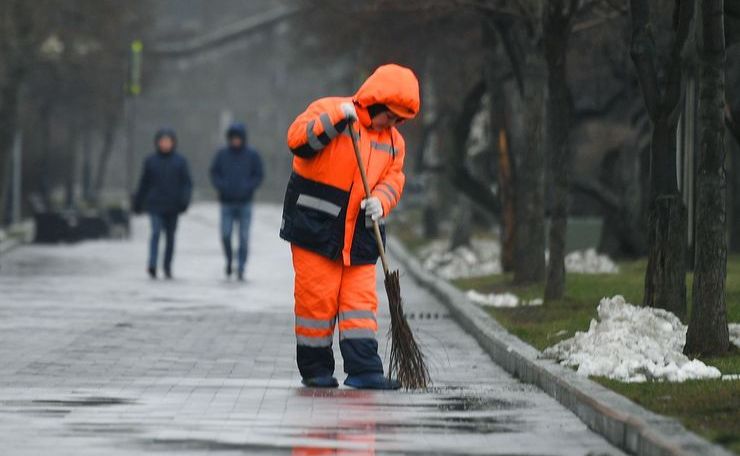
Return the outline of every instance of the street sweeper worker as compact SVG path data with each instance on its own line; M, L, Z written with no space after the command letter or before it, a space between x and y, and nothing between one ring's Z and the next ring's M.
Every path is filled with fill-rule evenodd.
M405 178L403 171L405 143L395 126L416 116L420 107L418 79L410 69L394 64L380 66L362 85L353 97L327 97L315 101L288 127L287 142L293 156L293 169L286 191L280 236L290 242L295 273L295 330L297 342L297 364L304 385L315 387L336 387L332 342L335 325L339 326L339 343L346 374L345 385L357 388L380 389L398 389L399 383L384 376L376 338L377 324L376 264L379 254L372 227L372 220L381 221L397 205L402 194ZM366 198L350 134L349 123L357 139L372 194Z

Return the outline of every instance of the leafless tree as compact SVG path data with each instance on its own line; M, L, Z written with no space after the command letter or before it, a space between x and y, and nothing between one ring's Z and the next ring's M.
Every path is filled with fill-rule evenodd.
M697 175L697 197L696 250L694 267L693 304L684 352L692 354L715 355L727 352L730 344L729 339L725 293L727 253L725 179L725 154L723 114L725 99L724 81L725 47L723 0L704 0L700 5L701 28L700 52L701 66L700 82L701 130L701 144Z
M644 305L666 309L682 318L686 317L686 235L687 225L686 210L679 192L676 174L675 138L680 106L684 91L682 80L683 65L682 52L689 36L690 25L694 12L694 3L687 0L675 0L673 21L673 34L666 63L662 67L657 53L650 8L652 2L645 0L629 0L633 26L631 50L633 62L639 78L645 104L652 123L652 134L650 154L650 200L648 226L649 251L645 282Z

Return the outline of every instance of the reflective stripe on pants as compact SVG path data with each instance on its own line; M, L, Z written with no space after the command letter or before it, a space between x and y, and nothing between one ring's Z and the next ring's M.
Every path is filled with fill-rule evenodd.
M315 253L291 244L295 276L295 328L297 345L305 347L323 348L331 347L335 324L338 325L340 343L359 343L363 340L371 343L367 347L376 347L377 320L376 267L371 265L344 266L340 260L331 260ZM353 365L373 366L372 370L382 369L376 349L348 350L342 349L343 353L361 354L348 359L345 355L345 369L351 370ZM301 373L304 377L317 370L317 357L312 355L311 367L302 366L301 354L305 350L299 350L298 362ZM323 350L321 356L331 357L331 350ZM325 364L333 366L333 358L326 360Z

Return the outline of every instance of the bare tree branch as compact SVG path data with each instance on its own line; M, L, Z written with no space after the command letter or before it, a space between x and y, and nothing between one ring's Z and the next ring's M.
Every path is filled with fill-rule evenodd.
M694 2L690 0L677 0L677 20L676 31L671 48L670 61L667 68L668 74L665 93L663 97L663 109L667 110L671 122L675 120L679 114L680 110L681 100L683 95L682 84L683 75L682 52L689 35L691 21L694 14Z
M736 120L734 115L729 105L727 103L724 110L724 121L727 128L737 142L740 145L740 123Z
M656 58L656 48L650 25L650 17L649 0L630 0L630 9L632 17L632 42L630 51L637 73L648 113L652 119L656 119L660 108L661 98L657 77L657 71L655 66Z

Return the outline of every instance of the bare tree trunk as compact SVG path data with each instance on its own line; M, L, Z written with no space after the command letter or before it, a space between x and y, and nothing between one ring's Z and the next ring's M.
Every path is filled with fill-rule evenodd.
M513 271L515 247L515 232L516 224L514 192L515 179L513 173L513 169L507 134L505 130L499 130L498 135L498 153L499 157L498 164L498 183L501 202L501 228L500 232L501 242L501 261L503 271L508 272Z
M115 138L116 124L116 118L112 116L107 119L104 129L102 145L94 182L92 196L92 200L99 201L104 185L108 164L111 156Z
M544 75L546 70L541 48L542 36L542 12L545 2L532 2L531 16L525 19L525 23L516 23L497 15L491 15L489 19L498 31L504 50L510 61L516 84L525 112L525 117L522 129L521 154L513 161L515 198L514 250L513 261L514 282L520 284L542 282L545 276L544 184L545 156L542 141L545 87Z
M644 305L669 310L683 320L686 316L686 289L685 278L686 272L687 216L685 206L676 186L675 169L675 143L676 125L669 126L666 122L660 121L654 125L651 149L651 181L654 187L648 214L648 261L645 280Z
M485 57L485 67L486 81L489 97L490 138L492 153L496 161L496 179L500 204L500 214L499 221L501 249L501 263L503 271L508 272L513 271L514 255L514 238L515 222L514 183L513 164L509 148L508 129L506 119L506 111L507 101L504 89L504 79L500 73L496 48L496 33L494 24L489 20L483 20L483 35L488 48Z
M685 319L686 314L685 263L686 241L686 210L677 186L675 144L679 102L682 98L684 89L682 82L682 50L687 40L694 11L694 3L687 1L676 2L675 29L669 58L664 70L665 75L663 84L659 82L658 61L650 20L650 2L646 0L630 0L630 9L632 17L632 33L631 54L638 76L646 108L651 119L653 129L650 153L650 198L648 224L649 257L645 278L644 305L666 309Z
M85 202L91 202L93 193L92 188L92 171L93 167L92 158L92 130L88 130L83 133L82 144L82 167L81 171L82 177L81 181L82 191L82 197Z
M570 150L568 141L571 111L571 99L566 77L566 57L571 18L574 11L565 10L564 0L551 0L545 9L544 30L545 54L548 71L548 90L546 106L545 145L552 185L552 196L551 219L549 234L549 257L544 297L545 302L562 298L565 290L565 256L568 209L570 160Z
M457 212L455 215L455 220L450 239L450 251L462 246L471 246L473 215L472 207L469 200L467 200L463 197L458 197Z
M724 31L723 0L704 0L701 4L702 29L700 94L701 118L701 144L697 180L697 208L695 273L692 310L684 352L692 354L715 355L727 352L729 344L725 290L727 254L725 199L725 159L723 113L725 91L724 86L725 40Z
M542 143L544 107L544 81L536 74L538 69L543 70L542 66L535 65L529 70L535 73L525 84L523 102L527 110L525 124L527 128L527 143L517 167L516 192L516 209L517 219L516 223L515 246L514 282L518 284L534 283L543 281L545 277L545 260L544 253L545 247L544 212L544 167L545 163L544 148Z
M43 204L46 208L51 208L51 183L50 160L52 155L51 150L52 146L51 135L52 135L51 126L52 107L47 102L39 108L40 132L40 167L39 186L38 190L41 196Z
M76 205L75 184L76 184L79 165L79 148L80 126L74 121L70 127L70 132L64 145L64 151L68 156L68 167L64 175L64 180L65 208L71 209Z
M6 220L5 213L6 206L5 202L9 193L9 186L5 184L5 176L9 175L10 168L9 168L12 144L14 135L17 129L18 120L17 113L20 82L20 73L17 79L9 81L0 88L0 175L2 182L0 185L0 220Z

